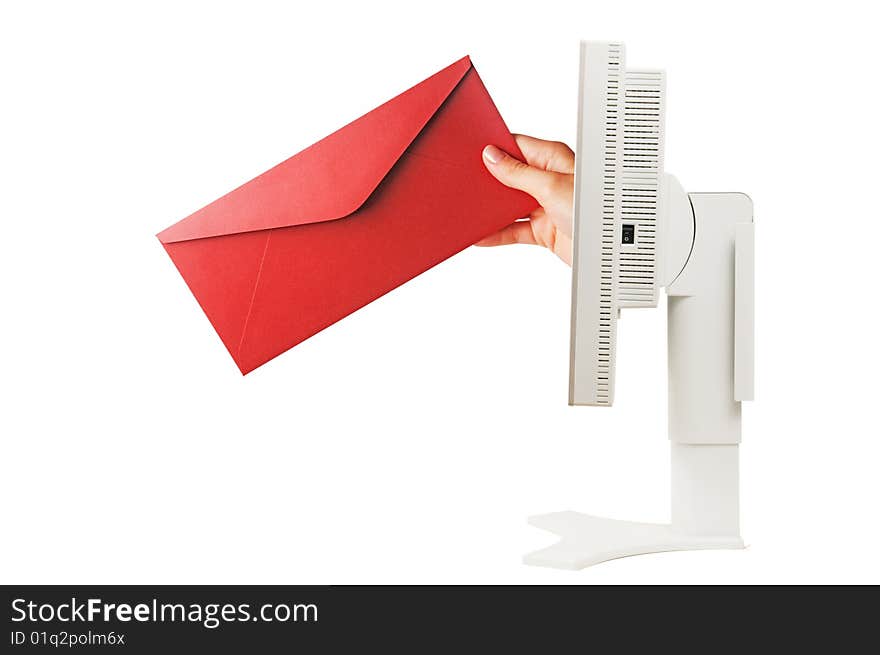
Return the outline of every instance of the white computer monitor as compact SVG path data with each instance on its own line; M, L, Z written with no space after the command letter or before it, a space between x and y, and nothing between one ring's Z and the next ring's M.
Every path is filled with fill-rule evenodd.
M574 405L611 406L614 400L615 378L616 324L621 307L653 307L657 306L660 254L663 243L664 175L663 169L665 78L662 70L626 70L625 47L620 43L582 42L580 52L580 82L574 210L570 385L569 402Z
M669 523L643 523L562 511L530 517L530 524L558 535L559 542L525 557L527 564L575 569L618 557L669 550L743 548L739 527L739 444L741 437L741 402L753 398L754 234L751 199L740 193L686 193L676 179L663 171L665 99L665 76L662 71L627 69L623 44L587 42L581 44L575 183L571 333L570 405L612 406L614 400L617 319L621 308L656 307L661 286L667 294L668 417L658 417L658 434L666 423L670 448L671 511Z

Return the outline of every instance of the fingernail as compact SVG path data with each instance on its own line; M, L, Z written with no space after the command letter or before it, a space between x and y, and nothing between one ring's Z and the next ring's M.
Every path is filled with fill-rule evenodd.
M497 147L493 145L489 145L484 148L483 153L484 158L491 164L498 164L504 156L504 152Z

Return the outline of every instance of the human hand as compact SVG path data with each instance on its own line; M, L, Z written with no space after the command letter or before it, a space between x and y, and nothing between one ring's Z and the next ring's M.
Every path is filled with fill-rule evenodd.
M486 167L502 184L525 192L534 197L541 205L525 220L516 222L487 237L475 245L482 246L495 246L519 243L545 246L570 265L572 257L572 215L575 153L564 143L547 141L523 135L513 135L525 159L524 163L493 145L486 146L483 151L483 160Z

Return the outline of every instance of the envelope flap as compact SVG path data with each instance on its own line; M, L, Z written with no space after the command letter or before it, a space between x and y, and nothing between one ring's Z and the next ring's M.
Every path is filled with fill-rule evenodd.
M472 66L469 57L465 57L415 86L177 223L157 235L164 244L194 239L335 220L352 213L365 202Z

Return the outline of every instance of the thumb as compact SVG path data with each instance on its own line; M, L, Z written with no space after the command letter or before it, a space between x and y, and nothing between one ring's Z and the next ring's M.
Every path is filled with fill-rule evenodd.
M494 145L487 145L483 151L483 161L490 173L503 184L509 187L521 190L534 197L539 203L543 204L558 175L557 173L536 168L525 163L508 154Z

